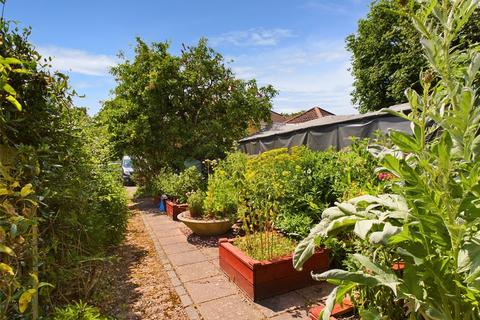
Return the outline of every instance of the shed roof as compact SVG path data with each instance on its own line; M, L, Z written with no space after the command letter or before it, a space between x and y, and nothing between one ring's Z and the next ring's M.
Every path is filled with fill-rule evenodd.
M256 133L240 140L239 142L245 142L264 138L272 136L296 131L314 127L319 127L342 123L387 115L387 113L380 111L376 111L363 114L341 115L329 115L309 121L301 123L276 123L267 130ZM389 107L389 109L401 112L409 110L410 108L408 102L403 104L400 104Z

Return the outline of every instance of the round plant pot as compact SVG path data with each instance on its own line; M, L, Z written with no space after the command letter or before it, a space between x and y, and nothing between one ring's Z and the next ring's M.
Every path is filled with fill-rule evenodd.
M229 231L233 224L229 219L211 220L202 220L194 219L190 218L189 211L184 211L177 216L178 219L191 229L193 233L200 235L207 236L213 236L220 235L224 234Z

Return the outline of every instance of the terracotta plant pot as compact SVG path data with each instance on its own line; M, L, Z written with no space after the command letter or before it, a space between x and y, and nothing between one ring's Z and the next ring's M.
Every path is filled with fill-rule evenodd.
M305 287L313 284L317 282L312 279L311 272L320 273L329 269L329 251L325 249L320 249L305 263L302 271L297 271L293 268L292 257L291 255L267 261L259 261L251 258L238 248L233 245L233 240L224 239L220 239L219 244L219 260L221 268L232 281L251 299L255 301Z
M213 236L225 234L229 231L233 224L229 219L213 220L207 220L191 219L189 211L185 211L178 215L178 219L191 229L193 233L200 235L207 236Z
M166 200L166 212L169 217L176 221L178 221L178 220L177 216L182 212L188 210L188 204L178 204L172 201L168 200Z

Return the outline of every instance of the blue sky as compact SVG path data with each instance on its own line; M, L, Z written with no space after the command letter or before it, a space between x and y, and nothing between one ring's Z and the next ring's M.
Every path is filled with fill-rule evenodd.
M86 98L76 99L76 105L87 107L90 114L96 113L101 105L100 101L108 99L115 82L108 72L110 66L118 62L117 53L121 50L131 57L136 35L148 42L169 40L172 44L172 52L177 53L182 43L194 45L200 37L207 37L211 45L225 57L233 60L231 67L241 79L256 78L260 84L271 84L281 92L274 100L274 110L280 112L305 110L313 106L320 106L337 114L356 113L350 101L353 80L348 69L350 65L350 55L345 49L345 36L356 31L357 21L368 12L369 0L239 0L235 1L223 0L128 1L120 0L75 1L55 0L42 1L34 0L8 0L5 9L5 18L18 21L21 26L31 26L33 31L30 39L41 53L53 57L53 67L70 75L72 87Z

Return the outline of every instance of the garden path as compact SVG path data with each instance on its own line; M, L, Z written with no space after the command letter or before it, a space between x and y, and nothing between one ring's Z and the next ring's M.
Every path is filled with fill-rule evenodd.
M180 222L173 221L153 207L150 200L144 199L137 202L136 207L141 210L144 223L155 245L157 254L175 290L179 296L185 312L190 319L218 320L238 320L275 319L279 320L288 319L308 319L308 308L313 304L317 304L328 295L332 287L325 283L294 291L255 303L251 301L224 275L219 266L218 257L218 250L216 241L198 241L199 237L194 235Z

